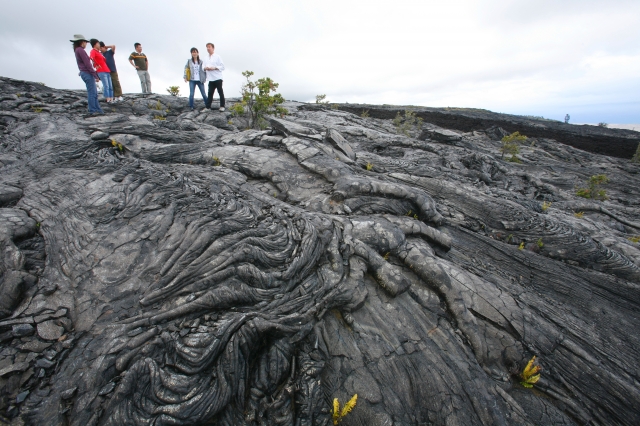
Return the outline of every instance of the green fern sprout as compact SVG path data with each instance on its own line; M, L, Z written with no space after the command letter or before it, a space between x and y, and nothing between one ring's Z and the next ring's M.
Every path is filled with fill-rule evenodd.
M348 413L355 407L357 403L357 399L358 395L354 394L352 398L340 409L340 406L338 398L335 398L333 402L333 413L332 418L334 426L337 426Z
M537 383L540 378L540 373L541 367L538 365L534 365L537 356L533 356L527 364L521 373L519 377L523 380L519 383L526 388L532 388L535 383Z

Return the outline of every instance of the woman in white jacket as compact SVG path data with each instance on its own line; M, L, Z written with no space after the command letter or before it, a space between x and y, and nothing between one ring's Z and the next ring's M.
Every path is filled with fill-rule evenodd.
M200 61L198 49L194 47L190 50L192 58L188 60L184 70L184 81L189 83L190 92L189 101L189 105L192 110L194 109L194 97L195 87L198 85L206 108L207 97L204 88L204 83L206 79L206 74L203 68L203 63L201 59Z

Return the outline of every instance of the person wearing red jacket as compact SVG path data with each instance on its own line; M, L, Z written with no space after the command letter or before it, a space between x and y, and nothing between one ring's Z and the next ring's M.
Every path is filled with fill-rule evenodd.
M113 86L109 67L108 67L105 59L100 50L100 41L96 39L91 39L90 43L93 48L91 51L90 56L98 75L103 84L103 95L106 99L107 103L111 103L113 99Z

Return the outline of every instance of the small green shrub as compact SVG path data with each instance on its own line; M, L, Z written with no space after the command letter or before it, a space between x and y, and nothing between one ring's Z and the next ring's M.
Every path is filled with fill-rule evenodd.
M640 163L640 142L638 145L635 153L631 160L631 162L636 163Z
M639 243L640 241L640 235L638 236L629 237L628 240L632 242L633 243Z
M519 250L523 250L525 246L525 243L523 242L522 241L518 247Z
M173 96L178 97L180 93L180 87L178 86L170 86L170 87L166 89L169 94Z
M328 100L327 102L326 99L326 94L322 94L320 95L316 95L316 98L315 103L318 104L329 104Z
M605 122L601 122L597 124L599 125L597 126L606 128L608 127L608 123Z
M367 171L371 171L373 169L374 165L372 163L368 162L366 165L366 169Z
M399 111L393 121L393 125L395 126L397 132L405 135L411 137L411 130L420 130L423 123L423 119L419 117L416 117L415 112L407 110L405 110L405 114L403 118Z
M216 156L215 156L212 157L213 165L214 166L216 167L221 165L221 160Z
M369 110L363 110L361 114L361 117L364 118L368 118L370 117L369 112Z
M44 110L42 108L38 107L31 107L32 111L36 113L40 113Z
M543 248L544 246L544 244L541 238L539 238L536 243L539 248Z
M157 120L161 121L165 121L167 119L164 116L160 115L154 115L154 119Z
M553 204L550 202L544 201L541 207L544 213L546 210Z
M584 214L584 212L575 212L574 215L577 218L583 218Z
M265 118L266 115L276 115L283 116L288 114L288 110L280 105L285 102L281 94L275 92L280 84L274 82L271 78L267 77L252 81L251 78L255 73L251 71L246 71L242 73L246 80L241 89L242 98L240 102L234 105L231 109L232 113L237 116L245 114L249 115L249 127L254 128L264 129L269 126Z
M521 135L518 131L502 138L501 143L502 141L501 152L501 158L504 158L504 154L508 154L512 157L506 159L511 162L522 163L516 156L519 152L519 143L527 140L527 136Z
M576 195L583 198L599 200L603 201L608 199L605 189L601 189L601 185L607 184L610 180L603 174L598 175L594 175L590 177L586 187L576 189Z

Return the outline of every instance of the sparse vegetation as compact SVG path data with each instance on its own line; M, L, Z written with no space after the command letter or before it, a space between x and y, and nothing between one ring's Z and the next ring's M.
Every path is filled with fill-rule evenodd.
M636 163L640 163L640 142L637 147L636 151L633 156L631 160L631 162Z
M170 87L166 89L169 94L176 97L179 97L180 91L180 87L178 86L170 86Z
M633 243L639 243L640 241L640 235L636 236L630 237L627 239Z
M520 375L521 380L520 384L527 388L532 388L535 383L537 383L540 378L540 373L541 367L538 365L534 365L537 356L533 356L527 364L523 370Z
M239 116L245 114L249 114L249 127L254 128L265 129L268 124L264 116L271 114L282 116L289 113L286 108L279 106L285 101L280 93L274 93L280 84L274 82L271 78L267 77L252 81L251 78L255 73L251 71L246 71L241 74L246 78L246 82L242 85L241 92L242 98L241 102L234 104L230 109L235 116Z
M216 167L221 165L221 160L216 156L212 156L213 166L217 166Z
M316 98L315 103L318 104L329 104L328 100L327 102L326 99L326 94L322 94L320 95L316 95Z
M364 118L368 118L370 117L369 112L369 110L363 110L361 114L361 117Z
M42 108L38 107L34 107L32 106L31 108L33 112L37 113L41 113L43 110Z
M541 238L539 238L536 243L539 248L543 248L544 246L544 244Z
M405 135L411 137L411 131L415 130L419 131L423 123L423 119L419 117L416 117L415 112L407 110L405 110L405 114L403 118L399 111L393 121L393 125L395 126L397 132Z
M542 207L543 212L547 212L545 211L553 204L550 202L544 201L542 204L541 209Z
M332 417L334 426L338 425L347 414L355 407L357 403L357 399L358 395L354 394L352 398L340 409L340 406L338 398L335 398L333 402L333 413Z
M525 246L525 243L523 242L522 241L518 247L519 250L523 250Z
M502 155L501 157L502 159L506 153L511 156L507 158L507 161L521 163L521 160L516 156L519 152L519 143L527 140L527 136L522 135L517 131L502 138L501 143L502 141L501 151Z
M164 116L160 115L154 115L154 119L157 120L161 121L165 121L167 119Z
M606 191L600 187L606 184L610 181L604 174L594 175L590 177L586 187L576 189L576 195L583 198L599 200L603 201L607 199Z
M335 103L332 103L330 106L330 108L335 110L339 109L339 104Z
M112 139L111 142L111 143L113 147L118 149L121 153L122 152L124 151L124 145L123 145L115 140L116 139Z
M151 109L153 109L157 111L162 111L164 108L163 104L158 100L155 104L153 103L151 103L147 106Z
M597 124L599 125L597 126L606 128L608 127L608 123L605 122L601 122Z
M388 261L389 260L390 252L386 252L388 253L385 253L383 257L384 259L384 260Z
M413 210L409 210L405 215L409 217L411 217L415 219L418 219L418 214L413 212L411 211Z
M584 212L580 211L582 212L575 212L574 215L576 218L583 218L584 214Z
M371 171L373 169L374 165L372 163L368 162L365 166L367 171Z

